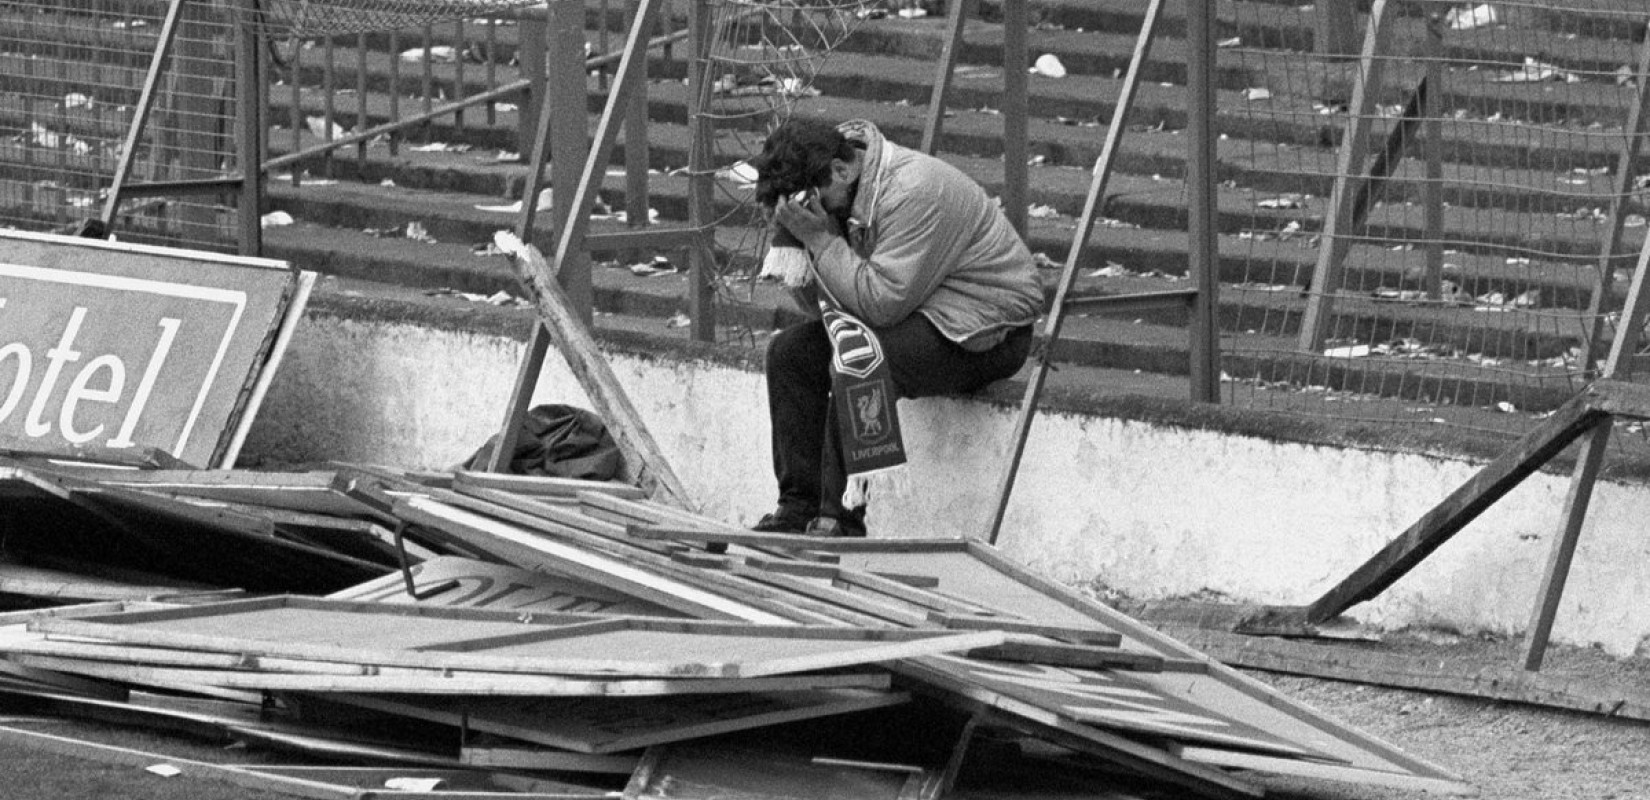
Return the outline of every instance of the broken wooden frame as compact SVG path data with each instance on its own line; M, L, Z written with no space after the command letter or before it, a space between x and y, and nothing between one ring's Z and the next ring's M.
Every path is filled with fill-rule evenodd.
M1123 673L1063 668L1046 664L1017 664L951 656L904 660L891 665L894 671L925 686L944 690L945 699L974 709L994 709L994 720L1209 796L1251 797L1254 787L1199 763L1126 738L1118 730L1164 736L1163 722L1180 728L1170 737L1189 742L1186 752L1211 764L1243 753L1246 766L1285 774L1333 775L1338 779L1459 793L1464 787L1453 775L1355 731L1348 731L1271 690L1111 610L1009 562L989 546L967 540L885 541L842 539L819 543L800 536L790 538L798 548L819 548L837 553L848 570L937 577L936 596L994 611L1002 618L1034 620L1067 628L1122 633L1122 651L1162 656L1166 663L1187 663L1187 671L1129 672L1122 684ZM1218 712L1192 712L1170 699L1194 686L1202 707L1248 708L1238 713L1246 721L1265 714L1268 730L1286 729L1320 744L1330 737L1341 743L1324 752L1286 754L1263 742L1270 733L1248 740L1231 732L1245 729ZM877 600L811 579L768 572L762 581L797 592L809 580L811 596L852 624L862 624L886 614L887 595ZM1181 710L1177 714L1144 710L1159 699ZM908 606L908 616L928 620L920 606ZM1113 705L1123 691L1135 705ZM735 573L750 574L756 567L730 567Z
M806 691L751 693L740 695L680 695L629 698L621 705L594 698L493 699L489 698L401 698L360 695L333 695L329 699L348 704L578 753L608 754L713 735L903 704L910 699L909 693L854 689L831 689Z
M1159 657L1164 668L1152 673L1152 658L1109 671L1067 669L989 647L961 659L902 659L893 668L959 703L975 702L925 680L917 665L924 663L972 689L1020 727L1073 745L1094 756L1220 796L1244 796L1247 784L1163 749L1139 744L1122 733L1141 726L1161 737L1163 720L1179 720L1187 751L1202 759L1237 758L1229 722L1185 726L1186 721L1208 718L1175 704L1186 717L1115 705L1111 687L1133 698L1171 696L1197 685L1200 697L1231 680L1219 666L1183 647L1160 650L1141 645L1126 628L1109 628L1071 605L1069 590L1035 579L980 544L956 539L921 541L816 540L736 531L708 520L679 519L686 541L729 539L730 551L744 556L700 557L692 567L678 560L690 550L658 539L663 526L620 522L648 516L631 501L602 494L593 506L510 496L474 486L465 494L432 489L428 496L405 495L397 502L407 508L458 509L474 514L459 528L467 540L479 543L487 530L512 539L523 549L510 560L596 579L612 566L595 573L583 572L606 557L652 577L633 576L626 583L655 589L696 587L725 597L722 615L751 619L760 614L824 624L938 627L946 617L930 617L936 610L1044 624L1084 632L1122 632L1125 637L1120 653ZM1327 770L1348 779L1459 791L1461 784L1451 776L1352 731L1352 743L1327 757L1274 749L1247 765L1284 773ZM1327 723L1264 690L1244 684L1219 689L1223 697L1299 733ZM767 554L785 552L834 554L843 569L827 573L819 562L798 561L776 568L785 559ZM594 549L572 560L543 534ZM1069 656L1047 639L1039 643L1052 661ZM1082 707L1082 720L1042 709ZM1345 734L1332 723L1309 740ZM433 518L446 524L461 517L443 509ZM1084 683L1073 675L1105 676L1101 683ZM581 518L589 510L603 510L608 519ZM1115 679L1127 675L1127 690Z
M645 91L648 38L665 0L637 0L626 44L591 146L587 144L584 114L556 113L571 108L584 109L585 72L581 57L583 11L550 6L552 54L562 69L547 82L561 91L579 90L577 102L543 102L522 196L522 210L515 233L525 249L517 255L518 268L539 309L540 324L535 325L520 365L488 471L503 472L512 453L553 337L621 448L627 478L664 500L686 505L690 500L589 336L591 298L587 234L589 214L633 93ZM708 19L699 0L690 3L693 65L690 69L690 123L696 162L707 152L708 121L697 111L709 85L698 64L709 43ZM556 186L574 189L555 200L555 247L549 260L534 254L532 230L545 159L551 146L555 149ZM691 261L690 280L696 301L711 278L701 227L707 216L708 193L702 185L711 178L705 169L690 170ZM712 339L714 321L709 315L710 303L696 302L694 319L695 338ZM630 235L640 247L649 234L638 232ZM680 232L662 232L671 241L680 240ZM577 154L587 154L580 172ZM572 299L563 295L562 286L567 286Z
M684 678L750 678L816 671L1000 645L1007 639L998 631L954 632L907 629L735 624L697 621L566 614L544 614L332 600L287 596L93 617L39 620L30 624L31 630L133 645L252 656L440 670L561 675Z

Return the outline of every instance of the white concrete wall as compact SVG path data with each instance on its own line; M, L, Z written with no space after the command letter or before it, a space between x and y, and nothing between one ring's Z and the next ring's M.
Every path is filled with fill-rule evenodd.
M1477 464L1431 457L1311 446L1107 418L1044 414L1035 426L1000 543L1010 555L1051 576L1073 583L1096 582L1144 600L1212 590L1244 602L1309 603L1475 473ZM507 338L319 316L301 325L246 445L246 453L288 462L336 459L420 468L449 468L495 432L523 346ZM762 376L722 366L613 355L612 365L662 448L706 513L734 523L750 523L774 503ZM1352 617L1384 627L1437 624L1465 631L1519 632L1525 625L1567 487L1567 477L1542 474L1528 480L1380 597L1351 611ZM980 530L989 511L1011 424L1011 412L982 402L950 398L900 404L913 460L912 492L875 498L869 524L877 536L952 536ZM1650 538L1639 524L1650 507L1650 489L1603 482L1596 492L1555 631L1555 640L1629 655L1650 639ZM552 356L535 401L589 405L564 365Z

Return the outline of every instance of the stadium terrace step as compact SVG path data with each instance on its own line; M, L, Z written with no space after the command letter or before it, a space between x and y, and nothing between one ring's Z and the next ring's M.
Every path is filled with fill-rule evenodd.
M1560 93L1499 78L1528 55L1487 31L1451 34L1445 55L1478 63L1448 77L1437 99L1457 121L1436 144L1443 181L1432 180L1413 151L1371 197L1366 224L1355 233L1321 353L1301 353L1298 339L1341 144L1356 63L1315 58L1312 12L1286 0L1243 0L1216 21L1223 44L1217 75L1219 316L1229 389L1287 395L1289 386L1387 400L1551 408L1574 391L1575 354L1588 337L1580 320L1595 291L1623 122L1634 87L1612 80L1617 67L1636 61L1639 34L1608 13L1571 15L1540 58L1583 77ZM516 290L516 278L495 259L470 254L516 218L495 209L517 203L526 169L517 156L520 96L409 130L393 151L380 141L292 165L303 181L272 183L269 207L298 217L298 225L267 231L273 252L336 275L485 294ZM1144 13L1138 0L1045 0L1033 8L1032 55L1054 55L1069 69L1066 78L1030 77L1031 188L1028 245L1051 268L1064 262ZM1169 1L1113 169L1100 224L1081 254L1076 291L1085 296L1187 287L1185 4ZM332 109L340 126L377 125L425 107L412 96L428 92L437 103L515 80L519 24L430 28L429 44L449 46L462 63L434 63L417 57L423 34L369 34L291 50L293 85L272 88L272 148L277 155L316 144L310 121ZM919 142L945 25L937 3L928 19L867 19L825 59L798 110L826 118L869 118L902 145ZM968 22L939 153L995 194L1002 190L1002 0L985 0L979 19ZM1133 315L1082 315L1072 319L1057 352L1074 369L1180 377L1189 362L1185 312L1170 310ZM649 58L649 203L668 226L686 219L687 91L680 49ZM719 288L724 339L745 341L797 317L776 287L747 279L764 232L747 212L718 231L717 245L728 265ZM686 306L682 275L645 278L597 264L597 321L657 333ZM1372 153L1386 144L1419 67L1398 60L1368 136ZM1417 244L1429 236L1420 207L1431 185L1440 185L1443 297L1424 295L1427 253ZM619 5L587 0L587 38L597 50L621 45L625 26ZM721 122L714 149L721 167L750 155L762 119ZM1620 209L1633 216L1617 253L1637 249L1645 234L1646 198L1633 196ZM611 209L624 207L623 148L618 148L600 196ZM1426 20L1402 5L1393 17L1395 36L1414 38ZM1612 303L1621 297L1631 258L1601 265L1613 274ZM605 78L591 77L585 108L598 112L606 102ZM718 213L735 210L740 190L723 182L717 193ZM759 103L754 85L715 102ZM410 221L435 244L406 239ZM1531 11L1535 29L1562 24ZM592 230L622 228L603 219ZM1510 378L1482 368L1501 364Z

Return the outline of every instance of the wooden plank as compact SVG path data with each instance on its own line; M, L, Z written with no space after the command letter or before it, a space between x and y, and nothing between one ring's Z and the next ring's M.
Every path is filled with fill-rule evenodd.
M764 626L616 617L578 619L565 614L539 615L292 598L283 604L235 602L79 619L41 620L30 624L38 630L133 644L272 658L303 659L348 664L559 675L691 677L755 677L847 667L1001 644L1006 638L998 631L955 634L927 631L808 626Z
M1614 423L1612 417L1604 417L1583 438L1561 516L1562 526L1552 545L1525 634L1521 660L1525 670L1536 671L1541 667L1559 605Z
M1006 558L997 549L975 541L966 554L917 556L900 553L862 553L844 557L857 567L912 571L917 562L942 579L942 592L1025 617L1076 625L1085 619L1102 628L1123 633L1122 649L1208 663L1207 674L1138 673L1133 676L1155 691L1194 698L1200 704L1219 709L1294 741L1307 742L1359 767L1459 782L1459 778L1435 765L1404 752L1382 740L1324 717L1321 713L1260 682L1213 661L1193 648ZM1056 737L1069 733L1107 734L1091 725L1044 728ZM1075 695L1069 701L1079 706L1088 700ZM1051 679L1069 670L1052 668ZM903 673L907 661L892 666ZM1084 740L1079 736L1071 744L1082 747Z
M14 657L15 662L27 666L154 687L189 686L282 691L458 695L542 696L645 696L675 694L715 694L843 688L885 689L890 685L887 673L851 673L732 679L646 679L588 680L529 675L447 671L389 672L382 668L376 675L320 675L138 666L22 654Z
M1329 764L1298 760L1284 761L1276 757L1256 753L1208 747L1174 745L1169 749L1177 756L1194 763L1223 768L1267 772L1283 772L1304 777L1345 782L1368 787L1382 786L1414 792L1460 796L1477 796L1478 792L1454 781L1352 768L1339 764Z
M199 584L176 583L169 585L142 585L57 570L0 562L0 593L12 594L63 601L142 600L201 589Z
M1597 423L1603 413L1589 406L1584 395L1565 404L1384 547L1306 608L1306 621L1316 625L1333 618L1354 605L1374 597L1413 568L1483 512Z
M581 492L589 491L598 495L626 498L642 498L648 496L639 488L628 484L555 477L517 475L459 470L452 475L452 488L456 491L467 489L493 489L523 495L572 498Z
M1092 627L1075 627L1043 624L999 617L979 617L935 612L929 614L929 619L948 628L959 630L997 630L1014 633L1033 634L1067 642L1099 647L1118 647L1122 641L1122 635L1114 631L1096 629Z
M1001 645L969 651L966 656L977 659L1093 669L1113 669L1144 672L1159 672L1169 669L1201 673L1207 670L1206 662L1182 659L1167 659L1160 656L1124 651L1115 648L1078 645L1027 638L1013 638Z
M640 760L640 755L596 755L522 746L483 746L465 745L460 748L460 762L473 767L520 770L582 772L630 775Z
M850 537L818 537L793 534L779 534L748 531L719 530L668 526L631 525L626 528L627 535L637 538L653 540L685 540L737 544L782 550L817 550L834 553L871 552L961 552L967 549L967 543L956 538L906 539L862 539Z
M520 273L531 289L541 322L553 335L570 368L588 395L596 413L606 422L639 486L651 496L684 504L689 503L689 498L679 479L669 465L622 386L601 354L589 332L579 321L553 277L553 270L535 247L507 234L494 237L500 249L515 256Z
M1614 379L1600 379L1588 385L1583 394L1584 400L1591 409L1616 416L1637 419L1650 419L1650 386Z
M1192 792L1193 796L1230 800L1264 797L1264 791L1258 786L1218 770L1182 759L1163 749L1120 735L1072 721L1056 712L997 693L989 687L970 683L959 676L938 670L913 671L908 676L922 679L948 691L947 701L974 713L989 713L992 723L1009 727L1124 768L1149 779Z
M455 556L443 556L410 566L409 570L418 596L408 594L404 576L398 572L327 595L331 599L367 602L401 603L515 611L674 617L682 615L665 606L640 600L589 581Z
M1214 703L1165 690L1147 679L1176 676L1170 673L1124 672L973 659L955 656L937 656L890 665L904 675L944 672L948 678L1047 710L1057 710L1061 718L1112 731L1270 753L1295 758L1342 760L1321 750L1316 744L1285 738L1258 721L1241 718ZM1206 674L1179 673L1178 680L1208 683Z
M713 618L733 618L762 623L784 623L785 618L676 580L668 579L640 566L636 558L624 559L547 538L542 527L534 531L507 524L424 497L408 497L396 503L396 514L409 521L434 526L495 552L502 549L513 556L508 560L519 566L537 565L584 580L601 583L636 597L697 616Z
M551 698L496 700L485 698L403 698L374 696L336 695L331 698L343 703L581 753L602 754L629 751L656 745L903 704L910 699L907 693L846 689L724 695L684 695L630 698L621 704L598 698Z

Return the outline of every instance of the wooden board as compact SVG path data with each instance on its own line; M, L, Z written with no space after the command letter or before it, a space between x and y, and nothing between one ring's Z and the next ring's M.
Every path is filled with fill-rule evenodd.
M1299 763L1303 774L1325 759L1384 776L1412 777L1418 789L1450 785L1461 791L1470 789L1459 777L1365 733L1336 722L1266 686L1067 587L1041 577L1006 559L994 548L973 541L963 553L913 553L894 547L881 554L867 548L843 555L843 565L861 569L932 575L941 580L937 592L1016 616L1071 627L1089 626L1122 634L1121 650L1207 663L1206 674L1192 672L1130 673L1127 677L1152 696L1150 706L1160 698L1180 698L1204 710L1184 719L1148 713L1144 720L1218 733L1227 729L1219 720L1234 720L1318 757L1314 759L1275 759L1271 771L1294 775L1289 763ZM1003 669L1005 663L986 671L953 663L947 668L946 685L977 687L992 704L1006 700L1023 714L1055 713L1093 730L1130 730L1143 708L1117 715L1105 695L1112 676L1097 671L1050 667L1019 673ZM956 659L924 659L927 666ZM898 664L895 670L907 674L906 664ZM1088 733L1081 728L1070 729L1076 736ZM928 670L930 679L940 679L935 670Z
M640 754L622 755L594 755L516 745L508 746L495 745L485 746L464 745L460 751L460 762L469 766L484 768L541 771L581 772L630 775L638 764Z
M582 753L602 754L629 751L656 745L901 704L909 700L907 693L843 689L726 695L689 695L629 698L621 702L605 699L559 698L496 700L484 698L425 698L337 695L329 698L344 703Z
M453 473L451 485L454 490L494 489L523 495L572 498L582 491L590 491L622 498L646 498L646 493L637 487L621 483L539 476L514 475L461 470Z
M250 422L248 396L270 355L276 333L287 314L301 313L294 303L301 275L283 262L71 237L0 231L0 354L0 445L39 452L72 453L84 446L118 449L152 445L191 465L221 467L242 424Z
M845 667L996 645L1006 640L998 631L959 633L830 627L775 626L634 618L608 618L406 606L293 597L282 597L72 619L48 619L30 623L34 630L143 645L359 664L554 675L602 675L644 677L757 677Z
M18 665L159 688L194 687L282 691L453 695L569 697L594 696L642 696L684 694L732 694L755 692L850 688L886 689L891 683L887 673L836 673L762 678L718 679L582 679L534 675L383 668L369 675L329 675L157 667L46 656L19 654L9 658Z
M627 559L543 535L544 531L513 524L423 496L410 496L395 502L396 516L443 531L478 549L494 554L518 566L535 567L605 585L647 601L659 603L699 618L741 619L764 624L783 624L787 618L645 568Z
M14 564L0 561L0 592L61 601L140 600L195 591L203 587L197 584L177 583L166 585L140 585L62 571Z
M410 571L419 596L415 598L407 593L405 578L398 572L328 595L330 599L503 610L518 612L555 612L662 617L683 617L681 613L662 605L631 597L594 582L454 556L442 556L411 566Z

